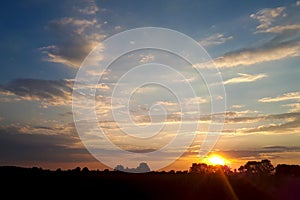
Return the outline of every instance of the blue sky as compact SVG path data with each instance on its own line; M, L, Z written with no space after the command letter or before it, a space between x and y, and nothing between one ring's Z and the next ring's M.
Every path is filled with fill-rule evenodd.
M299 79L300 47L300 1L227 1L223 0L205 1L100 1L86 0L66 1L30 0L28 1L11 1L2 3L0 15L0 35L1 39L0 52L1 71L0 76L0 129L1 165L20 165L24 166L38 165L48 168L87 166L94 168L101 166L87 151L81 143L74 127L71 104L73 82L82 61L95 46L111 36L129 29L148 26L168 28L181 32L191 37L205 48L221 73L226 91L227 109L224 131L214 150L231 160L233 166L238 166L249 160L271 159L273 163L291 163L300 164L300 83ZM203 137L200 133L195 142L182 158L173 164L170 168L186 169L193 162L198 161L197 153ZM136 53L136 58L148 62L165 59L160 52L148 52L140 55ZM118 72L122 69L122 60L111 68ZM204 96L201 103L204 109L210 105ZM165 101L160 105L172 106L171 102ZM150 104L149 95L142 100ZM204 116L213 115L213 113L205 112ZM113 81L109 75L106 80ZM130 61L124 59L123 63Z

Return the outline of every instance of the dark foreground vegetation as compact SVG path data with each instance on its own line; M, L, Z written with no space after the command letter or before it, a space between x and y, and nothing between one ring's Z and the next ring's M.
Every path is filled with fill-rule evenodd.
M38 168L25 168L5 166L0 167L1 195L3 196L8 195L6 199L43 199L82 198L87 199L91 198L102 199L252 199L256 200L277 199L300 199L300 166L296 165L279 165L275 168L266 161L260 162L249 162L234 173L225 166L208 166L205 164L193 164L188 171L151 172L138 174L115 171L103 170L105 171L83 169L77 168L70 170L63 171L59 169L55 171L45 170Z

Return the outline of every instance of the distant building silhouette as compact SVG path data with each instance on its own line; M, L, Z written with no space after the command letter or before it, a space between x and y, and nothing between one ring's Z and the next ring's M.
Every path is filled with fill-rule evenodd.
M121 165L117 165L115 168L115 171L120 171L132 173L146 173L151 171L149 166L147 165L149 164L142 162L144 163L140 163L139 166L138 166L135 168L130 168L126 167L125 169L125 167Z

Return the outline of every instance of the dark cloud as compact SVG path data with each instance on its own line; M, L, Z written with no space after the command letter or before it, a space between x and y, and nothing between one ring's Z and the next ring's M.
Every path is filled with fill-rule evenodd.
M256 122L264 118L265 117L261 117L259 116L257 117L240 117L226 118L226 121L224 122L229 123L245 123Z
M259 149L255 150L232 150L218 151L217 153L226 157L234 158L239 159L246 159L246 160L250 158L258 159L258 160L263 158L264 156L268 156L269 159L274 158L276 158L280 157L280 153L293 152L300 152L300 147L298 146L266 146L268 147L263 147Z
M54 129L45 127L39 129L41 133L39 135L38 133L32 134L30 132L26 133L20 130L23 128L17 127L12 126L3 128L5 127L0 128L0 164L4 165L8 163L28 163L55 162L83 162L94 161L85 148L81 145L80 146L77 144L81 144L79 139L75 134L65 134L51 135L43 134L42 129ZM33 126L32 129L36 129Z
M289 113L275 114L269 115L265 118L268 119L280 119L295 118L300 118L300 113L296 112L297 113Z
M100 10L94 2L86 7L77 11L84 15L75 17L66 17L50 21L47 26L47 30L52 33L56 40L53 44L40 48L41 52L45 54L46 56L45 60L51 62L60 63L73 68L78 68L83 60L96 45L107 36L100 30L101 25L98 21L94 15Z
M283 119L289 120L286 122L275 124L261 126L254 128L249 129L244 131L244 132L248 133L259 132L263 132L282 133L291 132L297 130L297 128L300 128L300 113L286 113L284 114L270 115L264 118L267 119L274 119L285 120Z
M137 153L148 153L156 151L158 149L126 149L126 151Z
M285 149L288 147L282 146L268 146L264 147L264 149Z
M227 151L218 151L219 154L224 155L231 158L236 158L241 159L246 158L253 157L257 158L261 156L259 155L264 152L258 151L260 150L255 151L241 150L229 150Z
M13 94L19 96L22 100L42 101L44 105L60 105L71 104L71 97L72 93L73 81L67 80L52 80L30 79L15 79L4 84L0 86L0 91L6 92L9 95Z
M300 150L300 146L268 146L264 147L264 149L271 150L277 152L299 152Z
M246 133L259 132L266 131L266 132L270 131L275 132L280 132L280 131L284 132L288 131L292 129L299 128L300 126L300 113L285 113L279 114L263 115L247 117L239 117L238 114L239 113L233 114L233 112L229 112L231 113L230 115L226 115L227 117L225 122L228 123L253 123L261 121L265 121L265 122L269 121L273 124L261 126L254 128L249 129L245 129L242 131ZM275 120L281 122L276 122L277 124L273 123Z
M37 126L33 127L41 130L56 130L54 128L45 126Z

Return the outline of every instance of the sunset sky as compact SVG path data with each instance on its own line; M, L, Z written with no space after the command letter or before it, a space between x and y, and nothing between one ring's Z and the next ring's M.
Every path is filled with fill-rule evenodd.
M223 132L212 152L225 157L235 169L249 160L270 159L274 165L281 163L300 164L300 1L276 1L272 0L254 1L221 0L203 1L196 0L156 1L116 1L70 0L64 1L40 0L15 1L2 2L0 16L0 34L1 38L0 53L1 70L0 77L0 165L37 166L50 169L83 167L96 168L104 167L86 149L81 142L74 125L72 111L72 89L76 74L83 60L96 45L113 35L129 29L143 27L163 27L184 33L202 45L212 58L222 77L226 92L226 116ZM177 127L177 117L178 109L166 94L158 88L148 87L135 92L136 108L141 108L141 104L150 105L155 102L165 107L168 112L168 126L163 137L158 137L155 143L138 143L124 144L124 149L140 152L158 148L173 137L173 129ZM162 61L172 65L186 65L183 61L176 62L167 55L149 50L142 53L138 52L116 61L104 78L98 92L108 100L111 96L105 92L112 90L112 86L117 76L135 61L139 64ZM202 162L199 158L199 150L205 134L206 117L215 115L209 111L210 100L205 94L195 100L201 105L203 124L203 129L196 131L196 140L179 160L166 168L186 170L194 162ZM106 133L114 135L118 132L106 106L106 101L100 98L98 114ZM150 119L144 116L141 110L136 110L137 123L146 124ZM121 138L112 136L112 140L122 146ZM151 99L154 90L160 95L161 99ZM149 70L149 76L155 76L158 72ZM178 80L169 74L165 80ZM192 106L195 99L190 99L186 104ZM190 118L189 123L195 122L200 119ZM155 123L162 123L159 119L153 118ZM205 91L205 87L200 83L199 87Z

